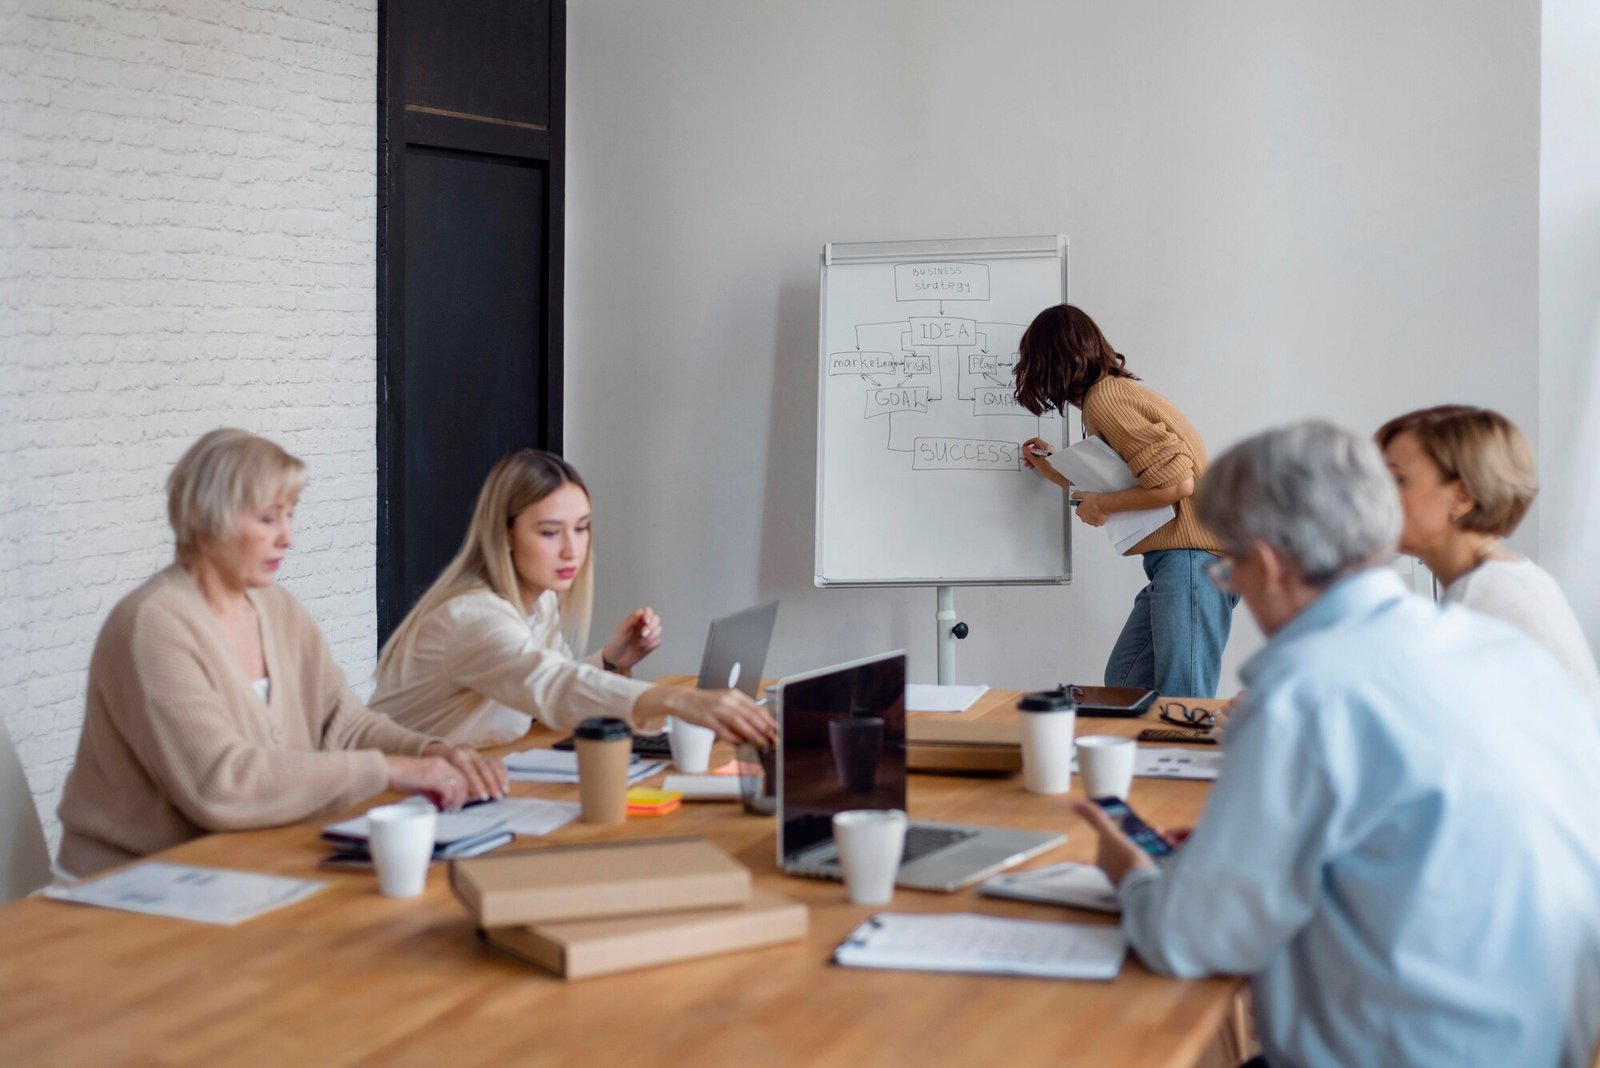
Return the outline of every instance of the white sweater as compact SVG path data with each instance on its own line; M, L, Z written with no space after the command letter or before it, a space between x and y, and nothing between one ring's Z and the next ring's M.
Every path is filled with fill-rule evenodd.
M1555 579L1531 560L1520 558L1513 560L1488 560L1458 579L1445 589L1444 601L1459 604L1511 624L1545 647L1564 667L1580 692L1600 710L1600 672L1576 617Z
M546 590L526 618L508 601L489 590L458 595L435 609L422 622L409 652L380 673L370 707L388 715L401 725L431 724L427 731L459 744L490 746L515 740L527 732L534 717L553 729L571 729L588 716L617 716L633 724L633 704L651 684L604 670L598 653L577 661L561 633L557 595Z

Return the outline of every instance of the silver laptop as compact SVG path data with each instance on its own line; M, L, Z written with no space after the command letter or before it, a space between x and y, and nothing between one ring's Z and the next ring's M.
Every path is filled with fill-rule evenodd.
M842 875L832 835L832 815L848 809L906 809L907 789L905 738L905 654L897 651L781 680L771 691L780 727L778 763L778 863L786 874L839 879ZM909 824L897 885L922 889L953 891L1065 841L1064 835L1015 829L912 820Z
M737 689L757 698L779 602L774 601L715 620L711 623L698 680L699 689Z

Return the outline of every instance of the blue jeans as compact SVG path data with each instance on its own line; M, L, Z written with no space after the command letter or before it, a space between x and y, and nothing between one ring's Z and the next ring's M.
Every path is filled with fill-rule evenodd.
M1180 549L1143 553L1143 566L1149 582L1140 592L1108 659L1104 677L1107 686L1136 686L1152 688L1165 696L1214 698L1219 678L1221 657L1230 631L1232 611L1238 600L1237 595L1220 592L1205 575L1202 568L1216 557L1204 550Z

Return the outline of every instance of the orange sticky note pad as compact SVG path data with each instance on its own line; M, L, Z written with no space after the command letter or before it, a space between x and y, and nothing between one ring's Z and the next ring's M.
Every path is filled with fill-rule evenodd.
M665 815L681 807L682 795L680 791L671 791L642 787L635 787L626 792L627 810L630 815L653 816Z

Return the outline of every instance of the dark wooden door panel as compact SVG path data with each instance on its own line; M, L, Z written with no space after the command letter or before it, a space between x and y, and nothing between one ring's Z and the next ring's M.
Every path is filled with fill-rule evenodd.
M545 169L536 163L425 149L407 151L405 196L406 256L404 280L407 304L404 338L406 370L398 397L408 416L402 452L408 486L403 528L403 601L411 604L450 559L461 540L479 485L492 464L509 449L542 444L540 367L544 358L543 332Z
M529 446L561 450L565 0L379 0L378 442L378 627L383 641L460 545L481 479L496 459L511 449Z

